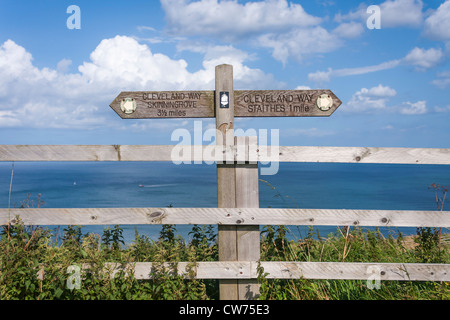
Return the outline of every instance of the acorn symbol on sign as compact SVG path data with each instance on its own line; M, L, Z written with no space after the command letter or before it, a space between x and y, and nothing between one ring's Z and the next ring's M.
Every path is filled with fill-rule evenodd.
M130 114L134 112L136 109L136 103L135 99L127 97L127 98L122 99L121 104L120 102L120 107L123 113L124 112L126 114Z
M323 94L319 96L316 102L317 107L321 110L323 111L327 111L331 108L333 104L333 100L330 95L326 94Z
M220 100L221 108L228 108L228 105L229 101L227 92L223 92L222 91Z

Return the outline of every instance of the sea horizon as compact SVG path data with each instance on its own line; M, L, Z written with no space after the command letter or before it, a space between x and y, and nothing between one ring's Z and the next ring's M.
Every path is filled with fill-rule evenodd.
M9 162L0 163L0 207L7 208L9 203L12 208L17 208L30 194L31 206L36 206L39 193L43 203L42 208L103 208L126 207L217 207L217 188L216 166L204 164L185 164L177 165L167 162L15 162L10 197L9 192L13 164ZM271 176L259 175L259 208L359 209L378 210L437 210L434 189L430 187L432 183L450 186L450 170L444 165L353 164L332 163L280 163L279 172ZM161 225L121 225L125 242L128 246L134 239L136 230L154 240L158 239ZM416 227L383 227L379 229L385 236L399 232L405 235L415 234ZM308 226L287 226L290 231L289 239L302 239L308 234ZM176 225L177 233L188 241L192 225ZM323 236L337 232L337 226L312 226ZM81 232L102 234L104 228L111 225L84 226ZM67 226L59 226L60 233ZM49 229L56 230L57 226L53 226ZM444 228L442 232L448 232L448 228ZM362 227L372 230L376 228Z

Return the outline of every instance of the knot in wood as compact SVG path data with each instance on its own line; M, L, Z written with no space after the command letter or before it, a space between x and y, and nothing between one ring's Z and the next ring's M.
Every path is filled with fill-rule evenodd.
M163 212L159 211L156 211L149 214L150 219L151 218L157 218L163 215Z
M164 211L155 211L153 212L147 214L147 215L150 220L151 218L151 222L154 223L162 223L163 218L164 220L165 214L164 216Z

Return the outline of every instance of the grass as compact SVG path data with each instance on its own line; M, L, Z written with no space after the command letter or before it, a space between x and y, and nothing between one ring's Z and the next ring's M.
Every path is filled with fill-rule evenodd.
M68 226L59 239L47 229L25 226L16 216L17 224L2 227L0 243L0 299L5 300L13 299L30 300L55 299L82 300L113 299L137 300L141 299L186 300L218 299L218 280L187 279L172 275L171 268L164 268L161 262L170 261L174 266L181 261L218 261L217 237L212 226L193 225L189 242L177 235L176 226L166 224L161 228L159 240L152 240L136 231L135 238L127 247L123 242L122 229L118 226L104 229L103 234L83 234L82 226ZM304 239L288 240L288 230L282 226L263 226L261 236L261 260L280 261L332 261L361 262L450 263L450 255L447 246L438 245L438 229L417 229L414 246L408 245L403 237L394 238L390 236L386 238L378 231L372 231L359 228L338 228L335 233L322 237L311 227ZM261 299L268 300L288 299L327 300L386 300L415 299L450 300L450 283L440 282L382 281L380 289L369 289L366 281L338 280L277 280L264 278L264 271L260 270L258 280L261 285ZM106 262L132 263L146 261L156 262L151 280L136 280L130 272L125 270L112 278L103 270ZM90 264L89 272L83 272L79 289L67 284L74 279L74 273L67 273L68 266ZM42 267L46 273L43 278L36 277Z
M438 230L430 228L417 228L417 234L413 239L413 246L410 238L406 239L401 236L395 238L391 236L385 238L378 229L374 231L364 229L360 227L339 229L325 238L318 235L311 226L308 235L303 239L296 241L287 241L285 235L286 231L283 226L276 227L266 226L263 232L261 251L262 255L261 260L281 261L378 262L394 263L398 262L407 263L450 263L449 246L438 245ZM296 299L319 300L424 300L450 300L450 287L448 282L381 281L380 289L369 289L366 280L310 280L306 279L294 280L270 280L260 277L262 299Z

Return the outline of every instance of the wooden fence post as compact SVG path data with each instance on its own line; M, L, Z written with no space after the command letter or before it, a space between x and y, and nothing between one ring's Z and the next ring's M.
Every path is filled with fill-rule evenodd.
M244 157L239 154L237 158L245 158L246 162L242 164L236 164L236 207L241 208L259 208L259 193L258 164L255 160L253 164L249 159L249 150L253 149L256 150L257 141L257 137L236 137L236 145L239 151L239 146L245 145L245 153ZM236 231L237 233L237 261L256 261L260 260L260 234L259 225L245 225L246 221L243 221L244 226L238 226ZM248 279L244 280L238 280L238 300L252 300L258 298L260 286L255 279Z
M218 208L233 208L237 207L248 208L259 207L258 182L258 167L257 162L249 164L249 148L256 149L257 137L234 137L234 104L233 81L233 70L231 65L221 65L216 67L216 86L215 105L217 134L215 143L223 146L226 162L217 165ZM260 239L259 226L218 226L219 261L257 261L260 257ZM220 300L245 300L258 298L259 292L259 286L254 278L244 280L219 280ZM238 150L238 157L227 157L229 151Z
M216 145L223 145L224 151L234 148L234 104L233 81L233 70L231 65L220 65L215 67L215 103L216 129ZM235 170L234 157L233 158L233 164L221 163L217 163L217 184L218 208L234 208L236 205L235 197L236 193ZM218 239L219 261L237 261L237 251L236 226L231 225L223 226L218 225ZM219 284L220 300L238 300L238 293L237 280L220 280ZM221 104L221 93L225 94L228 99L228 104Z

